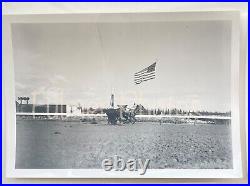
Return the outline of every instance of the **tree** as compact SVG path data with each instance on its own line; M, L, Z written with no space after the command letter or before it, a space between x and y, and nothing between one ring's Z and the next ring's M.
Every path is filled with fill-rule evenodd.
M151 110L151 115L154 115L154 110Z
M80 110L81 114L83 111L83 109L80 103L78 103L77 109Z
M177 113L177 109L175 108L173 109L171 109L170 114L172 115L176 115Z
M159 109L158 110L157 108L156 115L160 115L161 114L161 110Z
M83 108L83 112L85 115L88 111L88 109L87 108Z
M182 114L182 110L180 108L179 113L180 114Z

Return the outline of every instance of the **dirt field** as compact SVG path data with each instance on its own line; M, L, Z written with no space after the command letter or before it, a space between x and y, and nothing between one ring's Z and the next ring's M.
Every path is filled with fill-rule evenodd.
M96 124L84 124L79 122L20 120L17 123L17 141L16 168L20 168L27 169L31 168L40 169L81 168L101 168L101 163L103 159L117 155L125 160L132 158L150 159L149 168L223 168L232 168L231 141L230 126L226 125L211 125L207 124L203 125L171 124L162 124L150 122L138 123L131 125L122 125L113 126L102 123Z

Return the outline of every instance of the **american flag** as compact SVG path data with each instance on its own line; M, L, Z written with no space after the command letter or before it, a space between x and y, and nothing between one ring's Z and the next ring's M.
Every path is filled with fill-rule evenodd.
M147 81L155 78L155 72L156 62L146 68L140 71L135 73L134 76L134 80L135 84L139 84L143 82L143 81Z

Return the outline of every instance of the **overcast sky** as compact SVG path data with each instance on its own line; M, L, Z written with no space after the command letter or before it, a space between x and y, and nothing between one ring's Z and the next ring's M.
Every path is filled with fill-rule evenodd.
M40 24L12 24L16 88L16 96L31 96L31 102L42 104L51 103L76 104L80 103L84 106L105 107L109 106L111 91L115 93L115 104L126 104L131 105L135 102L140 103L146 107L174 108L173 107L189 110L230 111L230 98L231 26L230 22L205 21L201 22L179 22L139 23L96 23ZM156 69L156 79L144 82L136 86L133 81L133 74L152 64L158 58ZM36 100L32 97L36 94Z

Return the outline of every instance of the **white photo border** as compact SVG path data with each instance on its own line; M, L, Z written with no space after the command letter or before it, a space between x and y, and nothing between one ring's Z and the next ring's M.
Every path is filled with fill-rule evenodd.
M219 12L182 12L136 13L126 13L76 14L34 15L9 15L3 16L3 113L5 129L6 137L6 177L11 178L242 178L242 172L241 150L240 131L239 104L239 83L240 37L240 15L239 11L229 11ZM12 23L75 23L98 22L144 22L187 21L227 21L232 22L231 53L231 108L232 118L231 123L232 137L233 169L148 169L146 175L141 175L137 172L123 171L107 171L100 169L15 169L16 143L16 124L15 99L15 89L13 53L12 45L11 26Z

